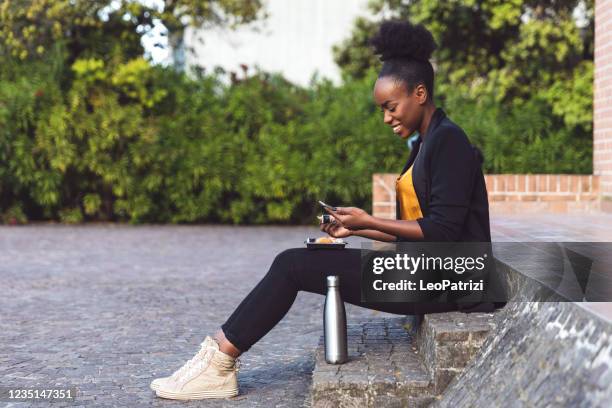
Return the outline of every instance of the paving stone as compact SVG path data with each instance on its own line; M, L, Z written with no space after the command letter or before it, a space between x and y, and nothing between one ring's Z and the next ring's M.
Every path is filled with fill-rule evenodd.
M393 352L396 348L401 349L414 343L414 339L404 330L389 330L393 328L402 328L406 321L407 317L397 317L393 318L379 318L361 323L364 333L378 333L375 335L353 338L353 340L362 342L363 353L352 357L349 363L341 365L337 372L330 371L324 357L324 344L320 342L316 354L315 368L313 372L312 395L312 407L325 406L330 403L335 406L351 406L346 404L355 404L360 407L399 406L425 406L425 402L432 389L431 379L417 354L410 352ZM339 377L339 384L333 389L329 389L329 376ZM349 326L348 331L357 331L354 327ZM414 401L408 402L409 398L420 398ZM385 333L384 337L379 333Z
M237 399L197 401L182 403L158 399L148 388L152 378L169 374L194 355L205 336L213 333L264 275L276 254L287 248L302 245L305 237L321 235L317 229L305 227L147 226L95 225L87 226L32 225L21 227L0 227L0 311L0 382L4 386L77 385L87 406L234 407L308 406L315 349L322 332L323 296L300 292L293 307L280 324L242 357L243 365L238 375L242 394ZM348 322L385 314L347 304ZM18 405L40 407L39 403ZM358 247L357 240L352 240L351 246Z
M182 403L157 399L148 389L149 379L173 371L196 352L202 338L216 329L265 273L275 254L289 247L300 245L305 236L320 234L315 228L298 227L152 226L92 225L84 226L31 225L23 227L0 227L0 311L0 382L8 386L56 385L78 385L96 406L146 406L161 407L182 406L231 407L308 406L311 375L315 362L313 353L321 334L322 296L303 293L299 295L293 308L275 329L243 357L243 368L239 374L241 395L233 399ZM506 340L496 344L496 357L504 353L513 359L503 361L503 369L519 369L517 384L528 374L537 379L537 373L525 371L526 357L533 345L516 333L526 333L535 325L556 322L547 333L568 336L599 349L576 353L596 367L607 367L603 379L609 378L610 348L605 348L600 331L570 332L575 313L556 306L544 314L544 306L527 305L526 314L542 314L541 318L516 322ZM612 216L599 214L592 216L574 216L492 217L493 240L523 241L546 240L545 234L554 234L561 241L612 241ZM557 392L562 401L572 400L570 385L593 378L585 368L572 375L572 382L562 375L550 382L539 380L527 385L541 406L551 401L550 396ZM448 406L462 406L460 402L486 400L487 388L480 383L491 376L474 379L475 387L453 385ZM488 384L505 406L523 406L509 378L501 378ZM576 406L612 406L608 383L603 380L595 384L599 391L579 395L585 399ZM572 364L574 350L568 341L562 347L542 355L542 359L566 367ZM349 322L384 315L346 304ZM472 353L481 348L491 356L490 342L472 334ZM583 306L612 316L612 308L603 303ZM427 397L407 397L417 401L427 401ZM565 314L563 320L554 320L559 313ZM356 336L362 338L366 335L357 329ZM355 351L363 354L365 348L358 346ZM491 369L498 367L488 360ZM75 404L53 404L61 407ZM581 330L589 325L580 323Z

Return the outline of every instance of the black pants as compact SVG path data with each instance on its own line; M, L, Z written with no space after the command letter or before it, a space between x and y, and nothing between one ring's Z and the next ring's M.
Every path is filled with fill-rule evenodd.
M343 301L356 305L389 313L408 315L447 312L459 309L456 304L433 303L361 303L360 274L361 251L357 249L331 250L309 250L305 248L296 248L281 252L275 259L266 275L240 304L226 322L221 327L227 339L242 352L246 351L273 328L285 315L291 307L299 291L304 291L326 295L326 275L336 275L340 276L340 290ZM494 309L488 304L468 310L488 312Z

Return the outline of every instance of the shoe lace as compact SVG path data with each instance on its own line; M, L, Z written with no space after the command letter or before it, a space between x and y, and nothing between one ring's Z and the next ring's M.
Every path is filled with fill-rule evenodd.
M189 360L181 367L173 373L171 377L178 381L182 378L186 377L188 373L193 371L193 367L201 364L197 364L197 363L210 360L207 356L212 356L212 353L207 353L211 347L202 346L196 355Z
M195 361L182 372L177 378L177 382L182 382L191 378L194 374L198 374L204 370L208 366L213 355L215 351L210 351L204 355L201 359Z

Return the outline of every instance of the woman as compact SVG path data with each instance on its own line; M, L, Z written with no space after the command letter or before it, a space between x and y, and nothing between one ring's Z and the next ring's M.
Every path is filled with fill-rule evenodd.
M337 238L354 235L381 241L470 241L490 242L487 193L478 157L463 131L446 117L442 109L436 109L433 98L434 72L429 59L436 46L431 34L422 26L414 26L407 22L390 21L382 24L372 43L384 63L373 91L375 103L382 108L384 120L400 138L406 139L418 132L419 136L403 171L397 182L398 220L375 218L359 208L350 207L329 211L337 221L320 226L322 230ZM276 257L267 274L241 303L213 338L207 336L198 353L171 376L154 380L150 385L160 397L175 399L195 399L237 396L236 358L247 350L274 327L289 310L299 291L325 294L326 274L340 275L342 297L346 302L381 311L400 314L420 314L458 310L458 305L439 303L362 303L360 299L360 250L314 251L300 248L284 251ZM476 305L473 310L488 311L494 309L492 304Z

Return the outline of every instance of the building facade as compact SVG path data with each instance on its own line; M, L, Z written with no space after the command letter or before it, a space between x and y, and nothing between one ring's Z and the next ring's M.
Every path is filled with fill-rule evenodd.
M183 59L186 67L201 66L208 72L218 65L228 71L240 72L242 63L252 69L256 66L267 72L281 72L286 79L301 85L307 85L314 73L338 82L340 78L339 70L333 60L332 47L350 36L355 18L369 15L367 8L368 0L353 0L347 1L331 0L269 0L263 3L269 18L233 30L226 28L218 28L188 29L185 34Z

